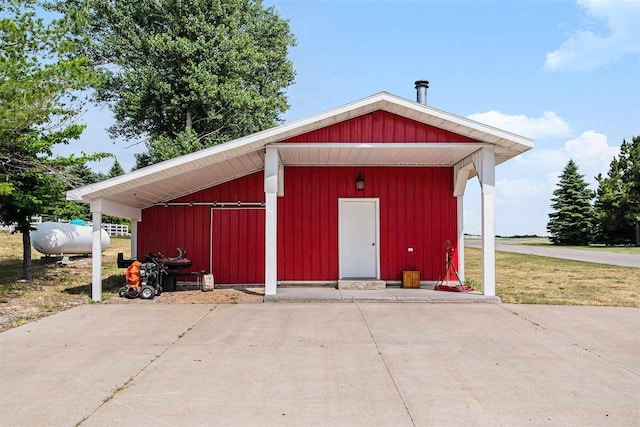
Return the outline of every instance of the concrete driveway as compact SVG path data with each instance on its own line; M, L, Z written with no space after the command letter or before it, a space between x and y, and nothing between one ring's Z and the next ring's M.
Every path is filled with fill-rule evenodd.
M4 426L73 425L99 426L116 425L142 426L179 425L342 425L346 426L541 425L637 425L640 415L640 309L482 304L358 303L342 304L174 305L85 305L0 334L0 424Z
M545 246L519 245L498 240L495 243L497 251L511 252L516 253L542 256L603 264L640 268L640 255L629 254L590 250L571 249L558 246ZM481 248L481 241L477 239L465 239L465 246L477 248Z

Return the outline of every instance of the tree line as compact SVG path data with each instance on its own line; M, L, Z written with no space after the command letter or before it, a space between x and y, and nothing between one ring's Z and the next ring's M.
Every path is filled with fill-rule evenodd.
M287 55L295 40L287 21L281 18L273 7L265 7L259 0L3 0L0 4L0 223L17 225L16 229L23 234L23 267L25 279L31 280L30 217L47 213L63 218L88 217L88 207L66 202L64 192L72 188L93 183L124 172L117 161L106 176L91 170L86 163L114 156L110 152L80 153L68 156L54 155L55 148L78 139L86 126L76 123L88 104L108 105L116 120L109 133L146 149L136 155L136 169L271 127L281 122L280 115L289 108L285 90L293 81L295 73Z
M595 192L590 189L583 175L579 173L577 164L570 159L561 175L553 196L547 227L552 243L559 245L586 245L592 243L598 243L608 245L631 245L640 246L640 136L634 136L630 143L624 140L621 145L619 155L614 157L609 166L609 170L606 176L599 174L595 177L599 187Z

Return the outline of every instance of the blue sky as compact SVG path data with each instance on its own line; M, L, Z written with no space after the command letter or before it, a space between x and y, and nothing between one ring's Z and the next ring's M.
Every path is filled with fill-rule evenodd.
M414 80L429 79L428 102L431 106L536 139L536 148L522 156L498 167L496 173L496 232L500 235L545 233L550 198L559 173L570 158L574 159L590 183L598 172L605 173L622 140L640 133L640 0L542 0L538 1L476 0L381 1L362 0L332 1L272 0L264 2L289 21L298 43L289 54L296 70L296 83L287 90L291 109L282 118L291 121L383 91L415 100ZM81 120L89 125L81 139L65 148L63 152L92 151L112 151L127 171L134 163L133 153L143 151L141 146L128 148L125 141L110 141L105 129L113 122L108 107L90 107ZM468 183L465 199L465 232L478 234L480 227L479 186L475 179ZM112 164L108 159L95 167L101 170L107 170Z

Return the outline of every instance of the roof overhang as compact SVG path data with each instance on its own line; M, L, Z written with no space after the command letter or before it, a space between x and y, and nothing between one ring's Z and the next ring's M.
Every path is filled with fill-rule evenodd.
M267 145L271 147L277 147L282 161L285 166L315 166L320 165L343 166L416 166L449 167L454 165L474 152L484 147L494 147L491 143L462 143L277 143ZM511 150L500 148L496 152L497 161L502 162L514 154Z
M264 169L264 150L267 145L278 146L282 162L287 165L327 166L331 165L392 166L451 166L484 146L494 146L496 154L496 165L533 148L534 142L530 139L383 92L367 98L303 119L289 123L131 172L108 180L71 190L67 194L68 200L89 203L102 199L139 209L170 200ZM419 143L278 143L287 139L378 110L382 110L471 138L478 142L443 143L426 141Z

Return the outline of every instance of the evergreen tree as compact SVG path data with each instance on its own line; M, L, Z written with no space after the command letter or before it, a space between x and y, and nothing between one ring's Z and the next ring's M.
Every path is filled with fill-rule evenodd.
M100 172L96 172L91 169L84 163L79 165L74 165L68 168L65 173L71 178L70 183L66 186L65 191L79 186L93 184L104 180L108 178L106 175ZM54 216L58 219L68 220L77 219L90 220L91 217L89 205L76 203L65 199L62 203L57 205L54 212Z
M585 245L591 242L594 217L594 209L591 203L594 193L588 189L588 185L580 173L576 164L570 159L561 175L557 190L553 191L552 206L553 212L550 213L547 228L551 235L552 244L563 245Z
M640 135L632 137L632 143L629 149L629 155L628 170L625 176L625 180L627 187L627 201L628 207L626 215L627 220L634 226L635 232L634 241L636 246L640 247Z
M121 165L119 163L117 159L114 162L113 166L109 169L107 176L109 178L111 178L125 174L125 172Z
M124 174L124 171L116 158L113 165L107 174L100 172L95 172L85 165L76 165L69 169L68 173L75 177L73 186L68 186L66 190L82 185L88 185L103 181L110 178ZM83 219L88 221L92 220L89 205L66 200L64 203L56 208L55 213L56 218L69 220L74 219ZM103 223L122 224L131 224L128 219L106 215L103 215Z
M599 184L595 205L597 221L596 234L596 240L608 245L621 244L633 244L640 247L640 135L632 138L631 144L623 140L618 157L614 157L610 164L610 168L606 177L599 174L596 178Z

